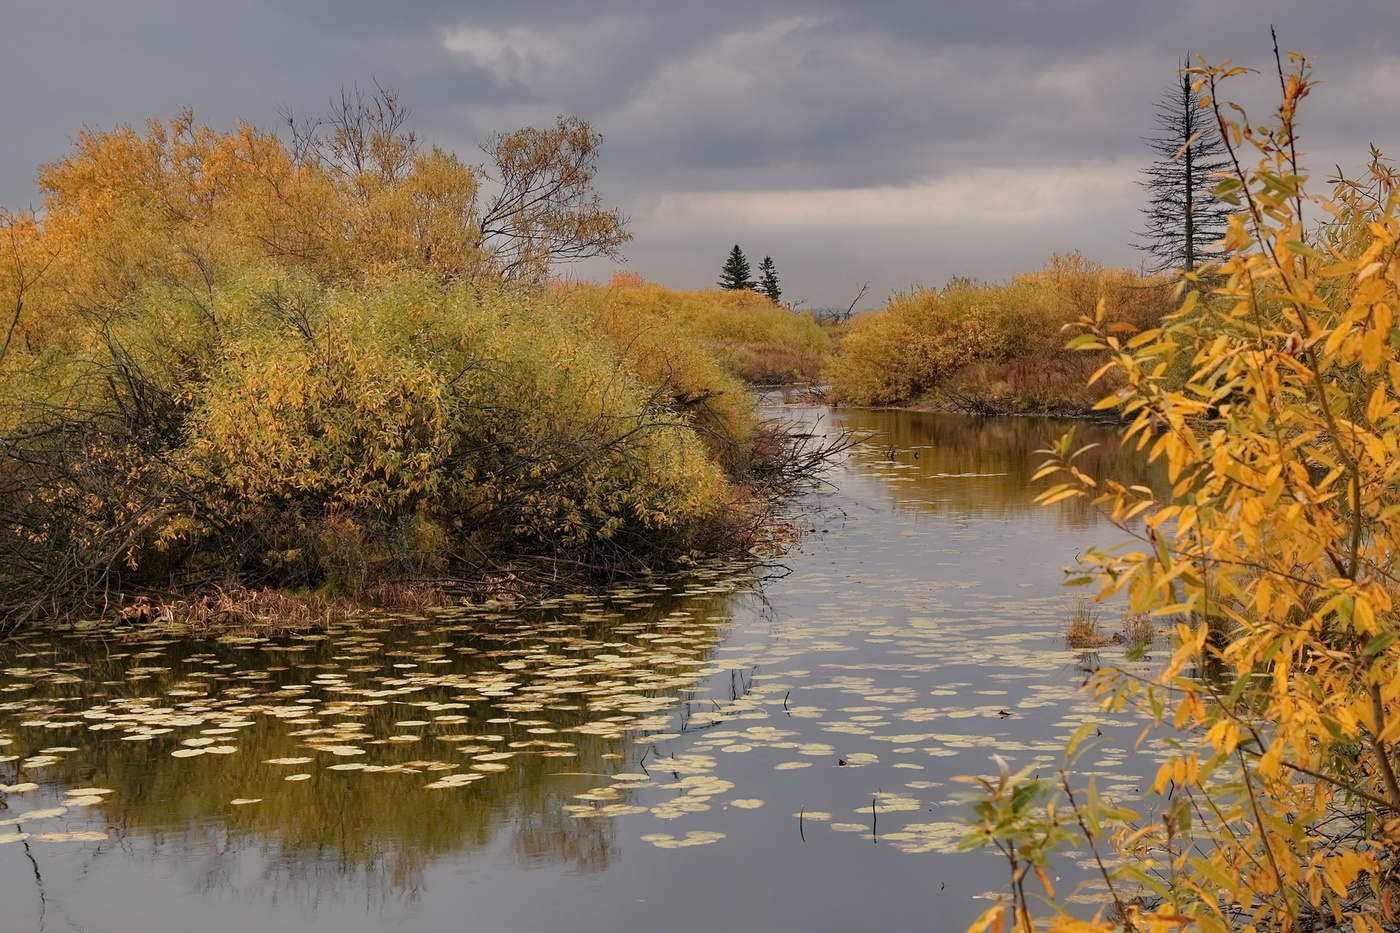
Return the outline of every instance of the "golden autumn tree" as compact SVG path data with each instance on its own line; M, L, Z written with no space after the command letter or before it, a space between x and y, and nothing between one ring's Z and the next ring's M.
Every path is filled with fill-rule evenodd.
M323 255L332 232L324 215L334 196L324 180L295 166L276 137L242 124L224 134L197 123L187 110L169 121L149 120L144 135L127 126L104 132L80 129L72 154L42 167L37 179L44 195L43 239L53 247L63 274L62 293L71 303L88 309L109 306L154 281L211 282L216 270L260 260L313 265Z
M290 131L291 159L306 173L323 179L336 198L328 229L332 235L326 244L328 266L342 276L353 270L374 275L411 269L447 276L474 277L488 270L479 232L479 198L483 173L480 167L464 163L454 154L433 146L425 152L417 136L407 126L409 112L396 93L377 84L371 95L356 86L342 92L325 117L299 121L289 110L282 115Z
M214 584L312 586L356 594L371 583L435 575L460 582L506 562L566 557L582 573L616 574L730 547L755 516L724 470L746 468L753 418L737 380L673 321L638 317L635 324L663 349L659 377L636 358L634 340L575 310L576 296L538 286L554 263L615 251L627 236L622 216L602 206L593 186L600 136L579 119L492 137L489 167L419 143L396 96L377 86L374 94L345 93L325 120L295 123L289 140L241 123L228 132L206 127L188 112L138 128L80 131L68 155L41 168L42 214L0 214L0 539L0 630L21 619L98 611L135 589L171 593ZM695 405L675 404L672 384L694 387Z
M4 330L0 343L0 366L14 345L32 342L31 328L21 328L21 322L31 323L36 315L25 315L26 304L52 269L58 257L52 246L41 242L38 225L32 214L15 214L0 208L0 302L0 329Z
M43 221L35 231L62 274L49 279L57 303L72 309L112 308L150 282L178 282L207 289L221 271L261 262L309 272L329 284L400 272L424 272L448 278L542 282L552 264L601 255L614 257L628 237L622 215L602 205L593 183L601 137L583 120L561 117L554 127L497 134L484 146L494 162L490 170L436 147L424 148L406 125L408 112L393 92L376 86L375 93L345 92L326 119L291 123L290 141L241 123L226 133L203 126L189 110L168 121L150 120L142 132L125 125L109 131L80 130L72 153L41 168L38 180L44 197Z
M532 127L493 136L483 147L494 163L497 189L484 207L479 223L480 243L498 273L508 279L540 282L552 264L599 256L620 259L618 248L631 237L626 231L626 218L617 211L605 209L593 186L598 150L603 138L586 121L570 117L559 117L554 125L543 129Z
M484 273L507 280L542 284L551 266L596 256L620 259L619 247L630 239L622 213L604 207L594 185L601 135L582 119L560 116L553 126L496 133L481 145L491 166L470 166L436 148L424 154L417 136L407 129L409 112L396 93L376 83L372 94L355 87L343 91L324 119L301 120L284 112L298 160L332 176L352 204L356 220L351 226L373 256L398 256L429 269L457 274ZM398 236L397 251L383 249L382 236Z
M1162 500L1145 487L1095 481L1074 467L1072 439L1062 441L1043 473L1063 479L1043 499L1089 498L1141 544L1133 550L1090 553L1084 581L1097 583L1101 597L1125 592L1131 611L1151 611L1175 621L1174 653L1164 670L1147 682L1111 672L1096 687L1110 707L1134 704L1181 733L1139 815L1020 774L984 782L973 836L1012 853L1013 899L982 916L980 928L1038 929L1024 889L1054 846L1073 832L1120 865L1106 874L1109 910L1089 922L1060 914L1044 922L1050 930L1393 930L1400 921L1400 613L1400 335L1400 179L1376 153L1366 179L1337 182L1330 199L1310 194L1299 148L1297 112L1312 84L1304 57L1278 59L1280 105L1270 127L1228 119L1219 84L1243 71L1228 65L1194 70L1197 88L1218 121L1232 163L1217 193L1236 207L1212 281L1189 274L1182 307L1160 327L1138 333L1114 324L1102 305L1074 345L1111 354L1106 367L1123 385L1099 407L1119 409L1128 420L1126 437L1166 465L1173 488Z

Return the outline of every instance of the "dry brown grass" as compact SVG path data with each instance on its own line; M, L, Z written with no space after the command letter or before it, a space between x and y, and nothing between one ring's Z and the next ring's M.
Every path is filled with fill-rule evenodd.
M1087 598L1078 598L1071 607L1065 630L1065 639L1067 648L1075 649L1098 648L1111 642L1110 637L1104 634L1100 627L1101 621L1099 615Z
M406 582L384 581L366 587L361 595L364 600L376 608L420 613L450 605L453 601L441 583L432 581L418 581Z
M115 615L117 625L129 625L146 634L153 630L183 635L200 636L231 634L267 636L320 629L352 619L366 619L377 610L424 614L455 602L440 583L429 581L385 581L367 587L353 599L346 596L249 588L236 584L214 587L188 598L162 600L144 596L131 600Z
M728 369L750 385L781 385L816 382L828 357L823 354L771 343L722 345L717 352Z
M1137 614L1125 614L1123 618L1123 632L1125 647L1130 654L1136 652L1140 653L1149 649L1154 645L1157 635L1156 626L1148 614L1143 613Z
M1071 354L1066 351L1049 354L1038 354L1030 358L1001 362L977 362L963 368L951 376L941 390L935 390L930 401L947 403L956 408L971 408L982 414L1077 413L1090 409L1105 393L1104 385L1089 386L1088 381L1101 361L1084 354Z
M364 608L346 599L318 594L293 594L271 589L250 589L237 584L226 587L216 587L205 593L186 599L158 601L145 597L136 598L117 614L116 623L134 625L145 633L153 629L186 635L203 636L229 633L271 635L320 628L364 614Z
M1121 645L1130 656L1143 653L1154 645L1157 637L1157 628L1147 613L1129 614L1122 615L1122 630L1110 634L1104 631L1100 615L1087 598L1078 598L1071 607L1065 629L1066 647L1073 649L1092 649L1112 645Z

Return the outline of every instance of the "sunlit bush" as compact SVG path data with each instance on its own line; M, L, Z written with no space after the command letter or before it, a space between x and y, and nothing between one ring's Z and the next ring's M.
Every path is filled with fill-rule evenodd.
M431 572L465 574L517 558L545 556L580 571L611 573L740 545L746 514L725 467L737 474L752 443L754 418L746 392L683 327L644 308L613 315L572 295L453 284L426 275L403 275L362 286L325 286L311 277L262 268L219 282L205 294L168 286L152 286L105 322L102 341L87 358L50 370L48 391L11 403L12 440L2 474L9 482L0 499L9 533L0 550L0 574L38 584L49 566L86 567L83 585L169 585L180 579L218 574L261 583L323 585L354 593L372 581Z
M1096 364L1065 351L1066 328L1103 301L1112 317L1134 327L1152 326L1170 307L1170 289L1165 283L1098 266L1075 254L1057 256L1043 269L999 285L956 280L941 291L919 290L895 296L881 311L854 319L828 372L836 399L862 405L905 403L939 391L966 404L981 404L992 410L1037 411L1089 407L1097 398L1083 386Z
M764 384L814 380L832 350L829 338L810 314L794 312L753 291L715 289L680 291L642 282L639 278L615 278L609 287L594 297L618 312L640 320L664 318L684 327L717 355L729 371L748 382Z
M1173 486L1165 496L1119 477L1092 479L1078 467L1074 438L1062 438L1041 473L1061 480L1040 497L1047 503L1078 498L1097 506L1133 543L1083 554L1080 582L1096 584L1099 600L1122 592L1133 618L1147 612L1173 623L1171 659L1147 673L1105 669L1094 684L1107 709L1134 707L1161 730L1165 753L1150 788L1132 810L1100 795L1071 770L1076 752L1097 728L1087 723L1070 741L1067 767L1056 780L1039 775L1039 764L977 783L976 820L967 842L999 846L1013 875L1009 896L985 913L975 929L1114 931L1395 930L1400 859L1400 619L1395 598L1400 552L1400 358L1394 325L1400 313L1400 176L1377 152L1363 178L1338 182L1330 198L1312 195L1298 151L1297 109L1312 87L1306 60L1290 53L1291 68L1278 56L1280 99L1273 121L1234 122L1219 95L1221 81L1246 71L1226 65L1194 69L1194 81L1219 122L1233 168L1217 193L1234 207L1218 267L1187 275L1182 305L1158 327L1128 336L1099 313L1085 318L1075 345L1105 357L1120 386L1098 403L1127 419L1126 438L1167 468ZM1049 853L1069 845L1094 852L1103 908L1092 921L1072 918L1049 881ZM1040 922L1032 911L1031 877L1042 879L1053 916Z
M757 421L745 382L785 382L814 378L829 351L829 340L809 315L796 314L752 292L728 292L719 290L675 291L628 276L607 286L573 285L556 287L549 299L558 317L604 336L623 363L669 402L687 412L712 452L733 469L739 467L746 459Z
M91 336L132 297L158 284L204 293L235 270L263 264L310 275L325 283L352 284L407 272L427 273L445 280L542 284L553 263L597 256L618 257L617 247L629 238L622 215L603 206L592 185L600 137L585 121L561 116L552 126L493 135L483 146L494 163L489 170L435 147L426 148L402 122L407 114L392 93L381 89L372 101L354 97L348 109L294 131L290 143L243 123L222 132L199 123L188 110L169 120L150 119L142 130L125 125L106 131L79 129L70 153L38 169L43 211L16 215L0 210L0 308L6 317L0 358L69 346Z

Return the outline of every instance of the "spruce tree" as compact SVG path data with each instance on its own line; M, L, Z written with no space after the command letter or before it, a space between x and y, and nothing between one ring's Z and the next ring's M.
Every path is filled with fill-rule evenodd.
M1143 173L1147 178L1141 182L1148 192L1147 227L1137 234L1142 240L1134 245L1152 255L1151 271L1180 270L1192 272L1210 244L1223 237L1232 208L1212 197L1218 174L1230 168L1224 146L1210 111L1199 107L1200 98L1193 87L1193 80L1184 63L1176 81L1158 102L1156 122L1163 135L1144 140L1158 157Z
M721 278L718 283L719 287L726 290L755 289L758 284L751 278L752 270L740 247L736 244L731 251L722 269Z
M760 275L757 290L775 303L779 302L781 294L778 277L771 257L765 256L759 268Z

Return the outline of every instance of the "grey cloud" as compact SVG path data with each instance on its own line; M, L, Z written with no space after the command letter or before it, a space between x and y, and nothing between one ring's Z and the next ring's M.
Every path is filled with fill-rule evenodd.
M34 167L65 152L68 138L82 123L102 127L172 114L187 104L214 126L239 118L271 127L279 104L313 114L343 85L375 78L402 91L420 135L476 159L475 143L489 133L571 112L590 120L606 135L600 182L604 195L634 213L637 238L628 250L638 271L682 287L707 285L735 237L768 237L750 249L775 255L789 292L832 304L853 280L876 279L877 291L964 274L999 276L1042 261L1051 251L1079 247L1110 263L1135 264L1127 242L1137 221L1133 177L1148 155L1139 138L1151 132L1151 106L1186 49L1263 68L1271 65L1267 24L1277 25L1282 43L1315 54L1322 79L1304 119L1309 152L1322 164L1358 164L1369 141L1396 149L1398 63L1387 46L1400 31L1400 7L1391 0L1346 0L1324 6L1296 0L863 0L713 0L709 2L412 0L246 0L237 4L167 0L10 2L0 75L12 92L0 104L7 141L0 153L0 203L19 207L35 200ZM1080 179L1100 171L1105 193L1056 223L1036 219L1002 231L943 217L863 227L856 238L837 221L797 232L748 213L725 228L724 216L704 212L708 229L674 229L655 205L700 204L735 193L802 192L801 199L860 205L885 201L842 200L842 192L869 190L951 191L948 181L1027 178ZM1239 88L1257 117L1266 116L1269 84L1266 76ZM965 211L979 196L962 193L953 198Z

